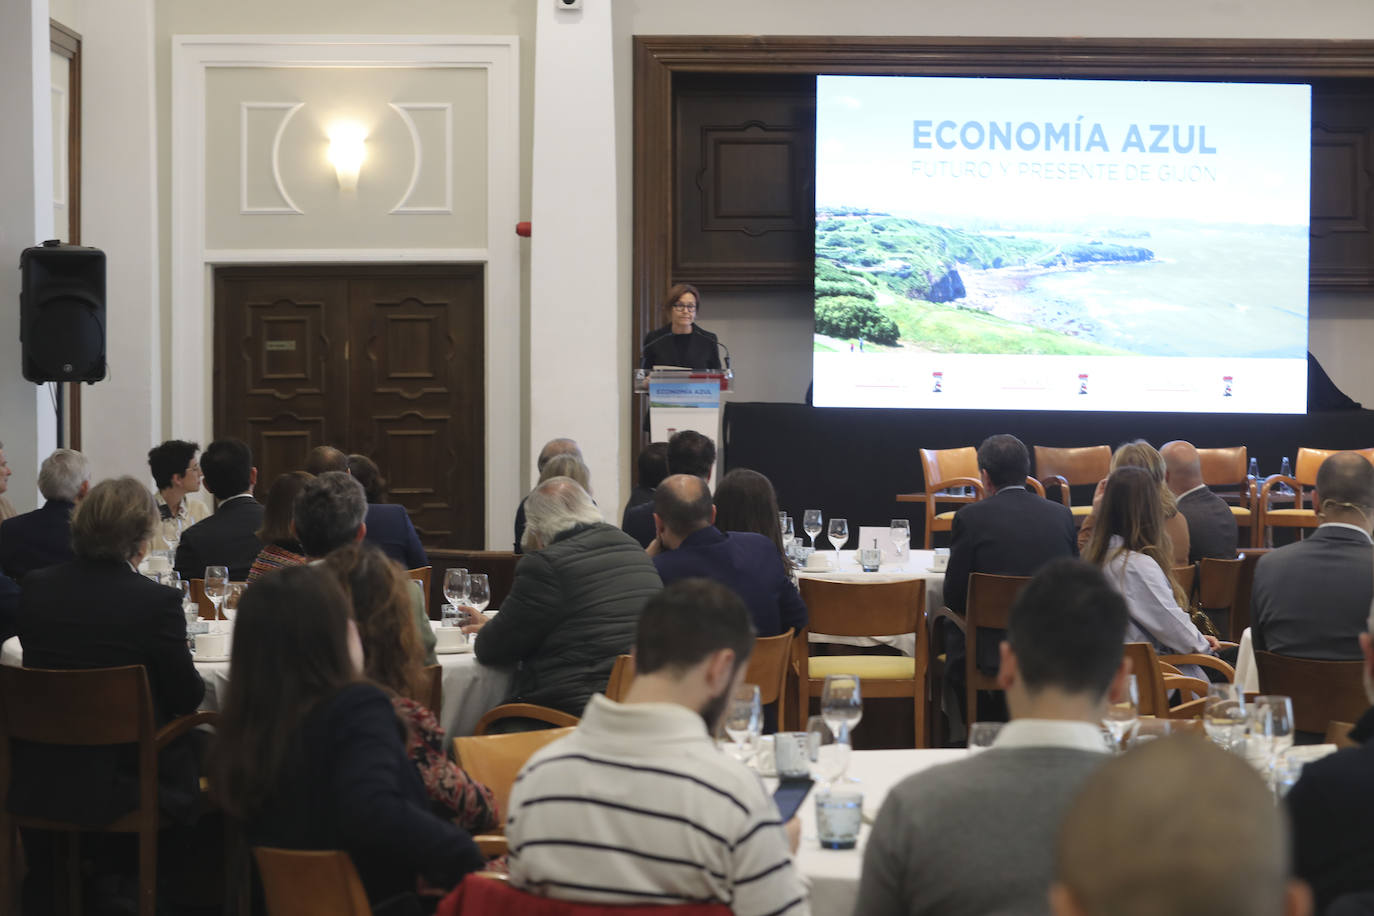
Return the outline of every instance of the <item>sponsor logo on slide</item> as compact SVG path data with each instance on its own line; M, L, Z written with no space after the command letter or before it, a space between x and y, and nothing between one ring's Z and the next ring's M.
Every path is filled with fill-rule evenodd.
M1088 379L1089 377L1087 373L1079 373L1078 378L1079 382L1078 395L1088 395Z
M1223 397L1229 398L1233 396L1233 376L1227 375L1223 377L1223 384L1224 388Z
M933 393L941 393L943 389L943 371L932 371L933 383Z

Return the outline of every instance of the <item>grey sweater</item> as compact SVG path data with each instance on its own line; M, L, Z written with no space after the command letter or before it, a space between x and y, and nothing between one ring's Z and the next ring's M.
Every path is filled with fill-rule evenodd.
M1063 815L1082 782L1108 757L1088 751L1061 747L992 748L964 761L939 766L911 775L896 786L884 801L865 849L862 878L855 916L992 916L996 914L1048 914L1047 890L1052 876L1055 839Z

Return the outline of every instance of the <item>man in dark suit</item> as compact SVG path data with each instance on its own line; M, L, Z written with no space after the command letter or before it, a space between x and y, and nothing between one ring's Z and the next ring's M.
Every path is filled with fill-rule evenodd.
M567 454L582 460L582 454L575 440L568 438L557 438L545 443L537 459L537 472L541 474L549 461L560 455ZM514 522L514 545L513 549L516 554L523 554L522 542L526 526L525 506L527 495L518 506Z
M6 575L22 585L22 580L29 572L71 560L73 555L70 543L70 518L76 503L84 497L90 486L90 469L88 459L80 453L69 449L58 449L44 460L40 468L38 484L46 503L41 508L12 517L0 524L0 567Z
M684 430L673 435L669 440L667 454L668 472L672 475L689 474L709 483L717 455L714 444L707 436L695 431ZM657 535L653 503L646 503L626 509L623 516L622 530L636 539L643 547L648 548Z
M1159 449L1166 466L1166 484L1176 496L1178 509L1186 519L1189 536L1189 562L1194 563L1203 558L1234 559L1237 553L1238 541L1238 525L1230 507L1222 498L1211 491L1203 482L1200 459L1196 448L1185 440L1175 440L1165 444Z
M633 507L653 502L654 490L663 479L668 476L667 455L667 442L653 442L642 449L637 459L638 485L633 488L622 513L622 531L629 512Z
M202 454L200 463L205 486L215 498L216 508L214 514L192 526L183 533L177 549L174 566L182 579L202 578L207 566L226 566L231 580L244 581L262 546L255 533L262 526L264 507L252 495L258 474L248 444L236 439L223 439L211 443Z
M1024 444L1013 435L1001 434L984 439L977 452L980 476L988 498L963 507L954 516L949 560L944 585L944 605L961 614L965 611L969 574L977 573L1031 577L1053 559L1078 556L1073 516L1067 508L1027 490L1024 483L1030 469L1030 456ZM947 679L962 700L963 696L965 650L963 633L946 626ZM999 664L999 648L1006 632L999 630L981 630L978 635L978 667L989 674L995 674Z
M709 578L730 588L746 602L758 636L775 636L790 628L799 631L807 624L807 609L793 584L775 544L766 536L745 532L722 532L714 526L715 510L707 482L693 475L682 474L666 478L656 489L653 506L657 537L649 551L665 585L687 578Z
M1374 525L1374 467L1358 452L1338 452L1322 463L1316 478L1315 504L1320 526L1304 539L1280 548L1262 557L1256 567L1252 592L1253 648L1303 658L1330 660L1354 660L1362 658L1358 637L1364 632L1374 590L1374 553L1370 533Z

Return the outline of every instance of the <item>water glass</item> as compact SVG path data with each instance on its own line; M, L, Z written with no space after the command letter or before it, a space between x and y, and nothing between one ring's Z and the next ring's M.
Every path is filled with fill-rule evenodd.
M910 540L910 523L908 519L892 519L890 523L890 536L897 555L895 559L898 565L905 564L909 558Z
M1243 750L1247 724L1247 718L1243 692L1241 686L1231 683L1215 683L1210 685L1204 703L1204 728L1210 740L1223 749L1234 751Z
M1269 774L1272 788L1278 757L1294 744L1294 726L1291 700L1288 696L1268 695L1256 697L1248 707L1248 755Z
M235 618L240 601L245 587L245 583L237 583L231 582L226 585L222 605L222 610L225 620L232 622Z
M748 748L758 736L761 730L762 716L759 687L753 684L740 684L732 694L724 723L726 733L734 743L737 758L744 761L748 754Z
M490 592L488 574L474 573L469 575L469 583L468 596L466 604L478 615L490 605Z
M828 785L843 775L847 769L850 750L848 745L837 741L835 736L822 716L810 716L807 723L807 749L813 777L824 785Z
M804 509L803 529L809 537L811 542L810 546L815 549L815 539L823 529L822 511L818 509Z
M447 603L443 613L443 626L456 626L459 613L456 605L467 602L469 596L470 582L469 571L465 568L452 567L446 570L442 587Z
M837 741L847 746L852 746L851 733L862 717L862 697L859 677L852 674L834 674L826 676L821 696L820 709L822 717Z
M839 552L847 542L849 534L847 519L841 518L832 518L829 524L827 535L830 542L835 551L835 568L839 569L840 563Z
M215 621L220 619L220 611L229 583L228 569L224 566L206 566L203 582L206 597L211 601L215 609Z
M1119 752L1123 746L1123 739L1127 738L1139 723L1137 678L1129 674L1119 696L1109 699L1104 718L1103 723L1110 737L1113 750Z
M999 722L973 722L968 731L967 748L970 754L978 753L993 746L1005 723Z
M784 512L780 512L780 532L785 551L789 549L795 538L793 519Z
M862 822L862 793L854 789L829 786L816 794L816 811L817 829L820 847L830 849L853 849L856 845Z

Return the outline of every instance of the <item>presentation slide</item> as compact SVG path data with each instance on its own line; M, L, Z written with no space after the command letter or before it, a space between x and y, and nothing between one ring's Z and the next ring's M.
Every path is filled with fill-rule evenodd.
M1304 413L1306 405L1311 99L1308 85L1073 80L823 76L818 79L815 264L814 404L818 406L1188 412Z

